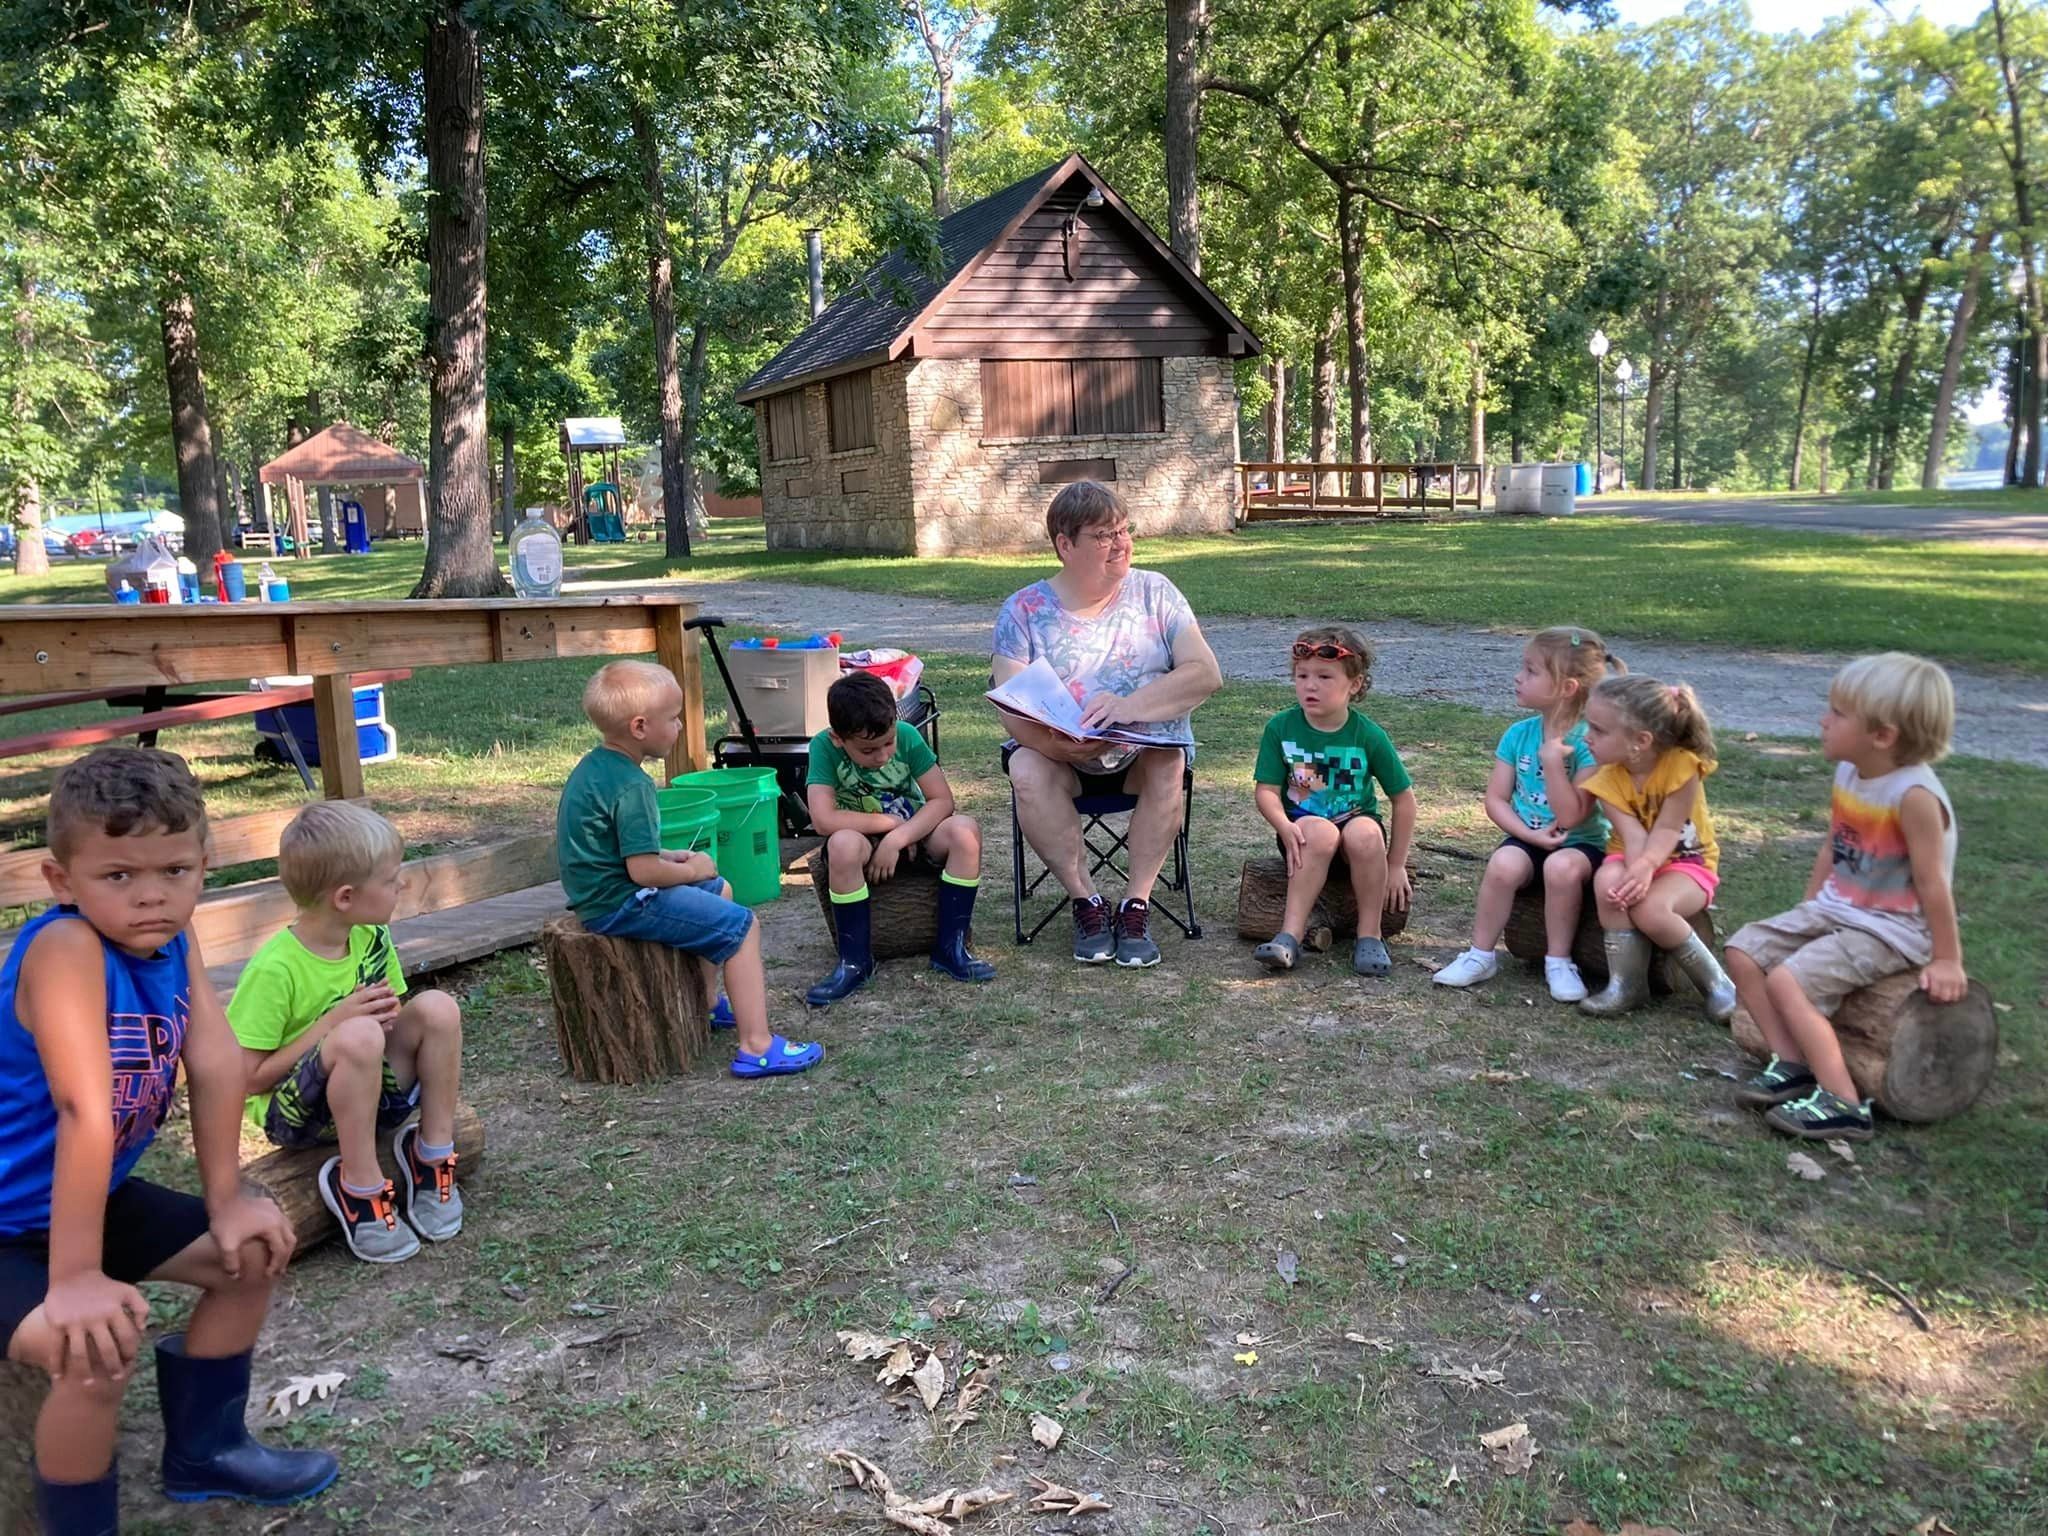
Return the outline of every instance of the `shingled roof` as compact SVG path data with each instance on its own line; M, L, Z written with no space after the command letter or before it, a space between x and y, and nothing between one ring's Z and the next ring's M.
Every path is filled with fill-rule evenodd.
M312 484L343 485L414 481L426 475L425 466L344 420L297 444L260 468L258 479L265 484L282 484L288 477Z
M943 261L936 276L918 269L900 251L891 253L816 318L738 391L737 401L745 403L807 383L877 365L902 354L908 332L938 306L989 250L1077 171L1103 190L1106 202L1124 216L1134 230L1197 299L1216 312L1227 329L1242 335L1254 352L1257 341L1211 290L1130 210L1081 155L1075 154L953 213L940 224L938 239Z

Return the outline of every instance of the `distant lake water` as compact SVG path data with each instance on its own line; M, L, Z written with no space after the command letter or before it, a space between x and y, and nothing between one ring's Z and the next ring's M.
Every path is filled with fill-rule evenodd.
M1953 471L1942 479L1942 488L1950 490L1992 490L2001 489L2003 482L2002 470Z

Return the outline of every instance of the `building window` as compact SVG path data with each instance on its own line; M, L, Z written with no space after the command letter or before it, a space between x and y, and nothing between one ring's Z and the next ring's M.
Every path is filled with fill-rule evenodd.
M831 452L838 453L873 447L875 443L872 404L871 371L863 371L829 380L826 387L830 446Z
M800 389L771 396L764 405L768 436L768 456L771 461L801 460L807 453L804 426L803 393Z
M984 436L994 438L1052 438L1078 436L1159 434L1164 432L1162 361L1156 358L1025 361L983 360Z

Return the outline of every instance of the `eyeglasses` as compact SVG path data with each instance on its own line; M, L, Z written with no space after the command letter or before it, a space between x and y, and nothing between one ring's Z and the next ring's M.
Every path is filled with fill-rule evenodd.
M1096 547L1106 549L1120 542L1129 542L1133 537L1132 527L1126 523L1107 529L1090 530L1085 535Z
M1332 643L1311 644L1304 642L1296 642L1291 649L1294 660L1320 659L1335 660L1354 657L1356 653L1344 646Z

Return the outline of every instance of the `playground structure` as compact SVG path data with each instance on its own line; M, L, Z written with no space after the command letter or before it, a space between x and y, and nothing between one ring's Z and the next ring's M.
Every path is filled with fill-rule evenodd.
M561 428L561 448L566 461L570 504L568 533L575 543L624 543L625 537L620 453L627 443L620 418L565 418ZM595 454L600 478L585 481L584 454Z
M368 553L370 546L370 527L361 494L370 489L382 490L384 537L416 532L424 536L424 465L343 420L302 441L260 468L258 476L267 531L255 536L269 539L273 554L286 554L278 535L289 537L292 556L308 559L314 551L308 535L307 487L343 488L351 494L340 500L339 511L349 553ZM286 521L282 528L270 495L272 486L284 487Z

